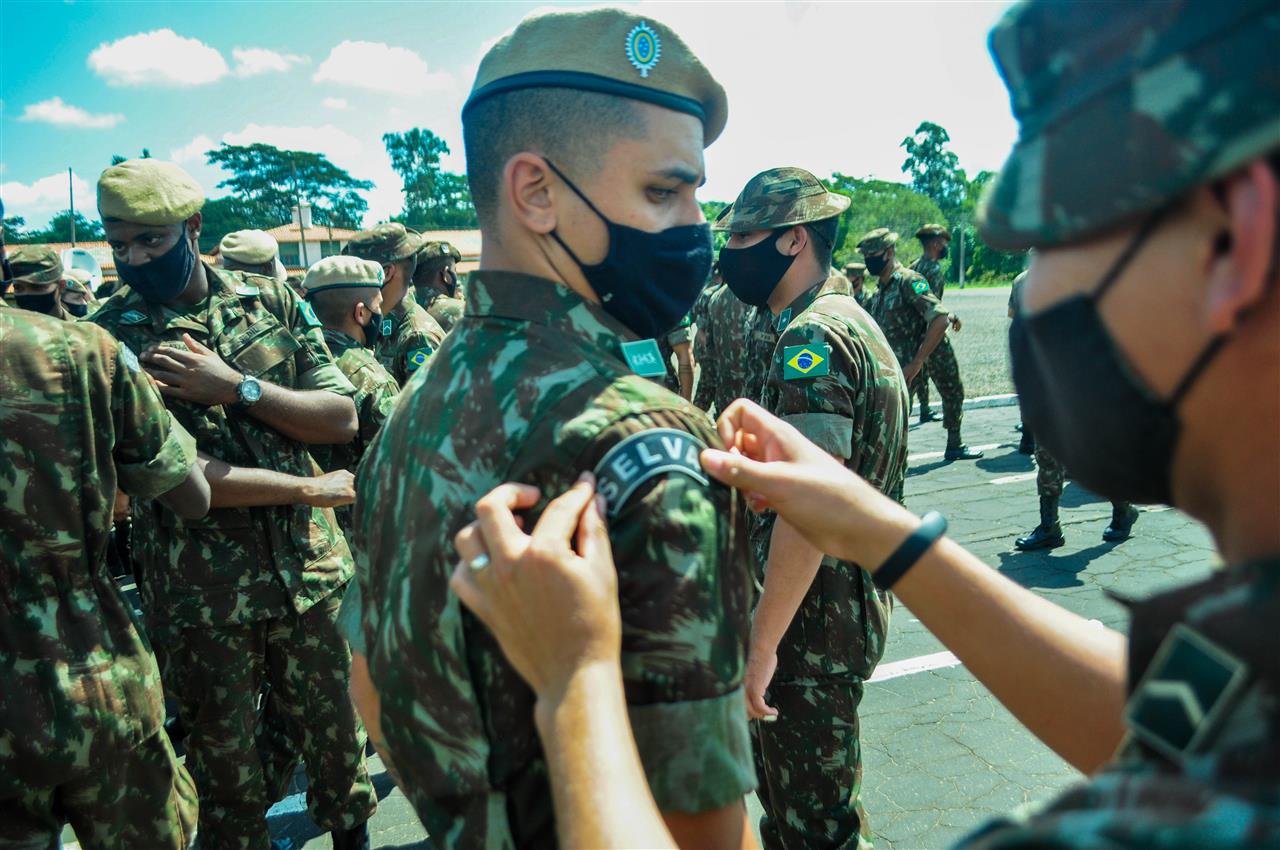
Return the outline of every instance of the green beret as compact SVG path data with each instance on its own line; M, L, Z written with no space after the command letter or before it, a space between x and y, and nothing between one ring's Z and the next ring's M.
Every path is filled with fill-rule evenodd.
M521 89L554 87L577 89L639 100L697 117L704 126L704 146L718 138L727 120L727 98L721 86L674 31L652 18L615 8L543 13L525 18L516 28L497 42L483 57L463 113L492 95Z
M308 300L318 291L348 288L367 288L380 289L383 284L383 270L380 263L351 256L332 256L320 260L309 268L302 282Z
M896 232L892 232L887 228L881 227L873 230L864 235L857 244L858 251L865 256L883 253L895 244L899 237Z
M865 275L866 269L865 264L858 262L850 262L845 264L844 269L845 273L854 276L861 275Z
M93 279L91 274L86 270L75 268L69 268L64 271L63 278L66 282L66 292L81 292L93 297L93 293L90 285Z
M61 260L57 252L51 248L40 245L19 245L8 257L13 280L36 284L56 283L63 279L63 268Z
M274 261L278 253L278 244L274 238L262 230L242 230L226 234L219 244L219 253L225 259L248 265L260 265Z
M406 259L415 255L421 246L421 239L419 234L399 223L378 224L374 229L358 232L348 243L341 253L380 263L391 263Z
M102 220L117 220L146 225L166 225L185 221L202 208L205 199L203 191L193 178L176 164L151 158L124 161L103 171L98 180L98 209Z
M758 174L750 180L733 204L721 211L714 224L714 229L735 232L745 232L786 227L829 219L840 214L850 206L850 199L846 196L829 192L817 177L804 169L786 167L771 169Z
M1070 13L1061 3L1037 0L1014 7L991 31L990 48L1007 87L1020 129L1017 143L980 203L978 226L983 241L1002 251L1058 245L1084 239L1166 206L1196 186L1224 175L1245 163L1280 148L1280 5L1274 0L1237 0L1227 3L1139 0L1090 6L1088 14Z
M953 239L948 228L941 224L932 223L924 225L917 230L914 236L922 241L937 237L942 237L948 240Z
M451 259L456 262L461 260L461 255L457 248L447 241L424 242L418 253L419 263L444 258Z

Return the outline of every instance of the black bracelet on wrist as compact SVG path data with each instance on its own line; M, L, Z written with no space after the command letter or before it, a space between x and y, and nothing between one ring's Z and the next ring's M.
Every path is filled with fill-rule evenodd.
M873 582L880 590L887 591L891 589L935 542L945 534L948 524L944 516L935 510L924 515L920 524L872 576Z

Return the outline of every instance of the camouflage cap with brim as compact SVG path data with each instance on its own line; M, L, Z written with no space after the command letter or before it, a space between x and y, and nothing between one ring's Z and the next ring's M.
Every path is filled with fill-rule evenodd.
M185 221L201 209L205 200L204 193L199 184L177 164L152 158L145 158L126 161L105 169L98 179L97 196L99 214L104 221L114 220L153 226L167 225Z
M1001 250L1058 245L1084 239L1161 208L1200 185L1280 147L1280 5L1274 0L1234 0L1225 4L1197 0L1133 0L1089 5L1087 14L1074 13L1060 2L1037 0L1014 8L992 31L989 44L1020 124L1020 138L981 202L977 225L984 241Z
M848 209L851 200L846 196L829 192L818 178L804 169L788 167L770 169L758 174L748 182L736 200L718 214L713 229L738 233L785 227L831 219Z
M887 228L881 227L872 230L865 234L857 243L857 249L863 256L874 255L882 253L895 245L899 238L899 234L891 231Z
M416 255L421 246L421 237L417 232L399 223L378 224L373 230L362 231L353 236L341 253L380 263L389 263L407 259Z
M37 245L20 245L8 254L8 262L12 275L12 281L36 284L47 284L56 283L63 279L63 267L60 257L54 249Z
M88 271L82 269L70 268L64 271L63 278L66 282L66 292L80 292L92 297L93 295L91 288L92 276Z
M380 289L384 282L384 274L380 262L355 257L338 255L325 258L318 261L309 268L302 282L307 298L311 298L318 292L329 290L363 288Z
M530 88L569 88L634 99L698 117L704 127L704 145L710 145L721 133L727 120L727 100L724 90L698 58L671 28L652 18L614 7L582 10L548 12L527 17L484 55L463 113L495 94Z
M432 241L423 243L418 253L419 262L442 259L451 259L456 262L461 260L461 255L457 248L447 241Z
M844 265L843 270L846 275L855 276L864 275L866 271L865 263L851 262Z

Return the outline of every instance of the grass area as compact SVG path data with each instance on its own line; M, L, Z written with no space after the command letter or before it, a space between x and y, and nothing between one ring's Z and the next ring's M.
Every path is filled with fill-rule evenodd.
M1008 330L1007 305L1010 287L966 287L963 291L954 285L947 288L943 300L948 308L960 316L963 326L960 333L949 332L950 341L956 353L967 398L1014 392L1008 365ZM940 400L935 387L931 387L931 400L936 406Z

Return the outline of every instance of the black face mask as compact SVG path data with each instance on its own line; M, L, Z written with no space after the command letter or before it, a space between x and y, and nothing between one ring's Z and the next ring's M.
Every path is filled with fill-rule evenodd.
M873 276L878 277L883 271L888 263L888 257L887 252L885 253L870 255L864 255L864 263L869 273Z
M18 307L28 311L54 316L58 299L58 294L56 290L47 293L33 294L15 294L14 298Z
M443 275L444 285L444 293L447 297L452 298L456 297L458 285L458 277L456 273L450 270L445 270Z
M120 279L149 303L170 303L179 297L186 289L196 260L195 254L191 249L185 225L177 243L164 254L144 264L131 265L117 261L116 266Z
M778 252L775 244L781 229L772 231L762 241L745 248L722 247L719 255L720 269L726 284L738 299L749 305L759 308L765 308L774 290L799 255L785 255Z
M707 223L677 226L653 233L618 224L605 217L591 202L549 159L548 165L606 226L609 244L606 257L596 265L585 265L553 229L551 235L579 267L587 281L600 299L604 310L642 338L653 338L671 331L691 309L705 282L712 263L712 241L710 227Z
M86 304L63 302L63 307L69 314L78 318L84 318L88 313L88 305Z
M370 349L374 349L379 338L380 338L383 326L383 317L381 313L370 311L371 318L368 324L363 326L363 330L365 338L365 346Z
M1106 499L1172 505L1171 470L1181 425L1176 412L1181 400L1221 346L1225 337L1215 336L1196 359L1168 400L1160 400L1143 384L1113 342L1099 314L1097 304L1155 228L1159 215L1148 221L1102 279L1093 294L1075 296L1043 312L1025 317L1017 310L1010 331L1011 371L1027 428L1079 483Z

